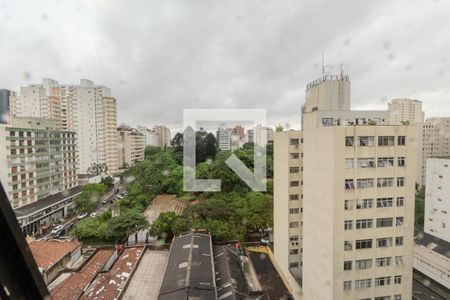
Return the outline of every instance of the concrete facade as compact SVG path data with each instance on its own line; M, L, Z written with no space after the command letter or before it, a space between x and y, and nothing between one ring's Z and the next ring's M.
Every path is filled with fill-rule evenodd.
M145 144L145 136L137 130L133 128L126 126L121 126L117 129L118 143L119 143L118 150L119 164L120 168L124 169L128 168L132 166L138 161L144 160Z
M156 134L158 146L162 149L166 148L171 146L171 133L169 128L163 125L161 126L155 126L153 129L153 130Z
M390 115L390 123L393 125L400 125L403 123L408 123L412 125L417 124L422 124L424 121L424 113L422 109L422 102L418 100L414 100L405 98L403 99L394 99L388 104L388 108Z
M429 158L425 161L427 165L426 176L425 211L424 230L427 233L450 243L450 162L450 157L444 158Z

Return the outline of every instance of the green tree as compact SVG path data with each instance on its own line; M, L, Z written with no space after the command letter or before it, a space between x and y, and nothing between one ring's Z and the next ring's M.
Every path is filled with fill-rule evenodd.
M165 212L160 214L156 220L150 225L149 233L153 236L162 237L166 241L171 241L175 235L181 234L183 232L189 230L189 223L182 217L178 215L172 211L168 211L170 212Z
M275 126L275 131L278 132L282 132L283 130L284 129L282 124L279 124Z
M114 178L110 176L108 176L104 178L103 177L102 182L106 187L111 188L114 184Z
M148 222L143 215L137 212L133 211L129 211L111 219L107 223L107 229L105 235L106 239L110 241L117 241L129 236L131 234L135 232L148 227L149 226Z
M108 170L106 163L92 163L90 167L87 169L87 173L91 175L96 175L106 174Z
M182 147L183 145L183 134L182 134L178 132L174 137L171 142L172 147Z
M146 159L153 155L158 153L162 151L160 147L156 146L146 146L145 149L145 157Z
M77 223L71 233L81 241L85 242L86 241L100 241L105 240L105 234L107 226L106 222L101 222L101 220L97 218L86 218Z
M204 153L205 159L215 159L215 157L217 153L217 142L216 137L211 133L209 133L205 136L204 141Z
M418 231L423 231L424 224L424 220L425 214L424 216L425 208L425 186L423 186L417 190L415 197L415 230Z

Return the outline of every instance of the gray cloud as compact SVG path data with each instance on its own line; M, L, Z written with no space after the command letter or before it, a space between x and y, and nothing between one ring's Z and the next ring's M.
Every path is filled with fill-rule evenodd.
M167 124L174 128L180 128L183 108L234 107L268 109L269 123L288 122L298 128L300 107L304 100L305 84L321 75L321 54L325 53L326 63L340 65L351 76L353 107L385 109L387 105L386 101L396 97L412 97L423 101L427 116L450 115L448 79L450 32L446 27L450 4L446 1L316 1L293 1L289 0L265 1L84 1L77 2L55 1L40 3L33 1L0 1L0 13L3 23L0 27L0 68L3 72L0 81L0 86L17 90L19 86L31 82L40 82L41 77L50 77L64 83L78 82L79 78L88 78L110 87L119 104L119 121L131 124Z

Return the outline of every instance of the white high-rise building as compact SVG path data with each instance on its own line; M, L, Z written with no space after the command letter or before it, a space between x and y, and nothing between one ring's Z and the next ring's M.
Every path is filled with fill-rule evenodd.
M141 132L134 128L124 125L120 125L117 130L119 146L118 145L119 168L126 169L133 166L135 163L144 159L145 145L145 136Z
M313 300L330 299L412 299L412 253L414 218L414 201L416 162L415 126L394 126L389 124L389 111L350 111L350 82L348 76L336 76L326 75L308 85L303 113L303 131L292 131L275 133L274 153L274 249L277 262L295 291L296 282L300 282L303 299Z
M165 147L170 147L171 143L171 133L169 128L163 125L161 126L155 126L153 129L154 132L156 132L157 142L158 140L158 146L162 149L167 148Z
M228 129L219 128L217 132L217 140L218 148L221 150L231 150L231 131L232 130Z
M144 135L145 139L145 145L148 146L158 146L158 139L157 135L155 131L147 128L148 127L142 126L137 126L137 130Z
M107 165L109 175L117 172L118 168L117 145L117 108L116 99L111 96L111 90L103 85L95 85L91 80L81 79L80 84L60 84L56 81L51 79L43 79L43 84L33 84L20 88L20 95L11 98L11 113L16 116L45 118L54 120L58 129L76 131L78 138L77 144L79 173L84 175L93 163L103 163Z
M450 243L450 161L450 157L442 157L440 158L427 158L426 181L425 206L424 232L437 237Z

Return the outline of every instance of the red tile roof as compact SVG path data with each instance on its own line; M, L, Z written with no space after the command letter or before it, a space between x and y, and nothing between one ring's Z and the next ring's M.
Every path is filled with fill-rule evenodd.
M81 299L117 299L130 277L133 270L136 266L140 256L143 254L143 247L135 247L131 248L127 248L123 251L109 271L104 273L99 273L88 289L87 289Z
M51 296L53 300L75 300L79 298L83 291L91 282L95 278L99 271L110 257L114 251L113 249L103 249L97 251L94 255L80 271L74 273L51 291Z
M56 263L63 258L67 254L72 252L81 246L79 242L75 240L68 241L54 240L45 240L41 241L34 241L29 244L30 249L38 267L42 269L47 270Z

